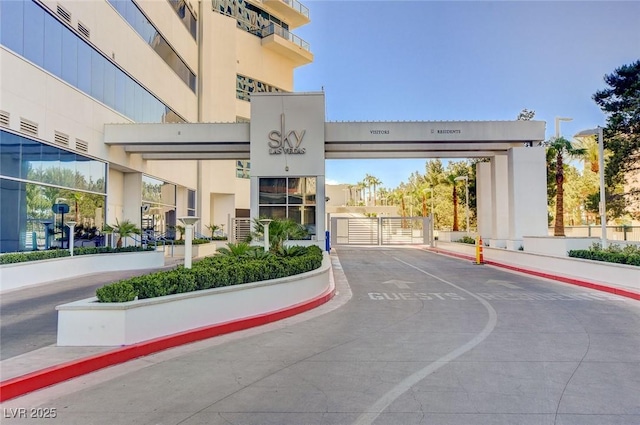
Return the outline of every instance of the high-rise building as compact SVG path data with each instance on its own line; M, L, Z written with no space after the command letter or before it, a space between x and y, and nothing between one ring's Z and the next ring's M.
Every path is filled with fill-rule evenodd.
M89 238L104 225L128 219L148 232L171 233L179 216L200 216L199 231L207 235L206 225L227 226L229 217L249 216L249 159L185 160L149 155L104 143L105 123L166 123L166 132L172 132L172 123L249 122L252 92L292 92L294 69L314 60L308 44L290 31L309 22L308 9L296 0L109 0L80 1L25 0L21 1L0 1L0 150L0 253L64 245L67 237L62 220L77 222Z

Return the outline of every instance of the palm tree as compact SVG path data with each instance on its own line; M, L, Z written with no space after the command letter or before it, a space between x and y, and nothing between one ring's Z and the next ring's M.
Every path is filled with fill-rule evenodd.
M587 136L585 137L576 137L578 141L575 145L575 149L576 148L584 150L584 154L582 156L582 160L584 161L585 165L589 164L589 167L592 172L597 174L599 170L599 148L598 143L595 136Z
M365 175L364 181L367 185L368 188L373 187L373 197L374 207L376 204L376 190L377 186L382 184L382 183L377 177L367 174Z
M271 251L277 252L281 250L284 245L285 241L290 239L295 240L299 240L307 238L309 234L303 226L290 219L273 219L269 225L269 244ZM262 223L260 223L260 218L256 218L254 221L254 235L258 235L262 236L264 233L264 228Z
M564 183L564 157L578 157L586 153L585 148L574 148L568 140L562 137L554 139L547 144L547 153L552 156L555 156L556 168L555 172L556 190L556 211L554 227L554 236L565 236L564 231L564 191L563 187Z
M366 187L366 185L363 181L356 183L356 189L358 194L359 192L359 197L360 201L358 203L361 201L365 201L364 205L365 204L366 205L365 196L364 192Z
M120 223L116 217L116 225L105 225L105 231L109 232L118 233L119 237L116 246L118 248L122 247L122 239L131 236L135 234L139 235L141 233L134 223L129 220L125 220Z

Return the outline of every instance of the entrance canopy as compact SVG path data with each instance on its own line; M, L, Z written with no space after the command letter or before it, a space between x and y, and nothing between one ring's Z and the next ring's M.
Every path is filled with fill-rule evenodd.
M325 122L324 127L324 145L325 159L410 158L460 158L489 157L506 154L510 148L537 144L545 139L545 121L439 121L395 122ZM121 146L129 153L137 153L149 160L250 159L250 125L246 123L232 123L186 124L109 124L105 126L105 144Z
M547 233L545 148L539 146L545 136L545 121L432 121L410 122L325 122L325 93L254 93L251 97L251 123L173 124L110 124L105 126L105 144L123 147L126 152L140 154L147 160L220 160L224 159L251 160L250 217L289 218L312 229L319 245L324 247L325 223L325 159L473 158L478 157L490 158L490 163L477 164L478 230L493 245L517 249L523 236L543 236Z

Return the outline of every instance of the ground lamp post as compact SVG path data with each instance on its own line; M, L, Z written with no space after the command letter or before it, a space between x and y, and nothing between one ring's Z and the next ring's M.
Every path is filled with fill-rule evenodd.
M259 221L263 226L264 232L263 230L264 236L264 250L265 252L269 251L269 227L270 223L274 220L270 219L260 219Z
M193 229L194 224L199 220L199 217L188 216L186 217L179 217L178 220L184 224L185 228L185 262L184 266L186 269L190 269L192 264L192 253Z
M430 192L430 196L431 200L430 199L431 207L431 225L430 223L431 231L431 237L432 241L431 243L433 246L433 242L435 239L434 233L435 229L435 225L434 220L435 220L434 201L434 194L435 196L434 188L427 188L424 190Z
M75 221L69 221L65 224L69 227L69 242L68 240L69 246L70 256L74 256L74 236L75 232L74 230L76 223Z
M606 224L607 221L606 216L606 209L604 163L603 128L599 126L595 129L590 129L582 131L573 136L577 138L597 135L598 139L598 145L599 151L598 156L600 180L600 192L599 213L601 221L601 245L603 249L607 247Z
M470 230L469 228L470 226L469 205L469 199L468 180L468 176L464 175L466 176L461 176L457 177L453 180L458 181L464 180L465 181L466 205L466 230L468 234Z

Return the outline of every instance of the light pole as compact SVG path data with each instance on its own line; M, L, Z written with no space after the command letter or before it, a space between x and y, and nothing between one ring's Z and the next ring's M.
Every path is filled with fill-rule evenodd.
M582 131L573 136L577 138L597 135L598 139L598 146L599 152L598 156L600 180L600 192L599 213L601 221L601 245L603 249L607 248L606 223L606 198L604 168L604 161L603 128L599 126L595 129L590 129Z
M76 223L75 221L69 221L65 224L69 227L69 239L68 241L70 254L71 258L74 254L74 242L75 230L74 230Z
M430 192L430 197L431 211L430 209L431 215L430 225L431 229L431 245L434 245L433 242L435 239L434 233L435 229L435 225L434 221L435 221L434 200L434 194L435 196L434 188L430 187L431 188L427 188L424 190Z
M560 136L560 122L562 121L566 121L566 122L574 120L572 119L574 118L562 117L555 117L555 137L557 140Z
M470 224L469 207L469 199L468 180L468 176L464 175L466 176L461 176L457 177L453 180L458 181L464 180L465 182L466 205L466 230L468 234L470 230L469 228Z
M274 220L270 219L260 219L259 221L263 226L264 232L264 250L265 252L269 251L270 246L269 243L269 229L270 223Z
M193 231L193 227L195 223L199 220L199 217L188 216L186 217L180 217L177 219L184 224L185 228L185 268L190 270L192 263L192 251Z

